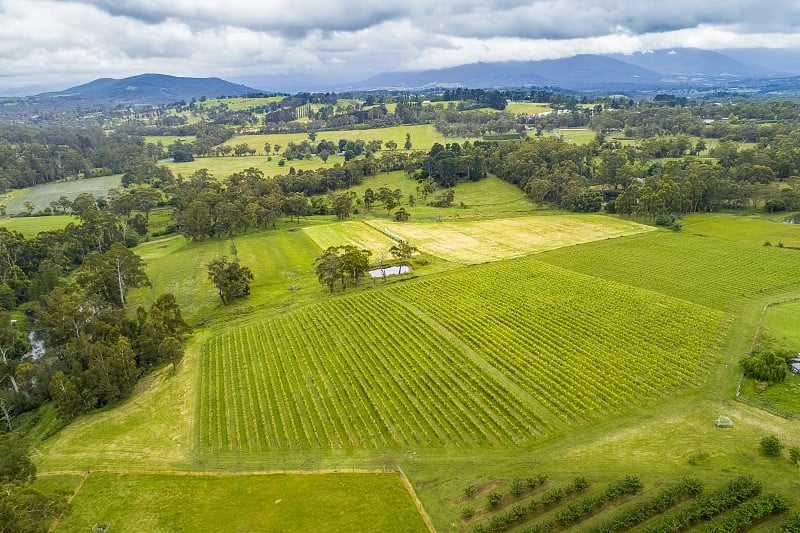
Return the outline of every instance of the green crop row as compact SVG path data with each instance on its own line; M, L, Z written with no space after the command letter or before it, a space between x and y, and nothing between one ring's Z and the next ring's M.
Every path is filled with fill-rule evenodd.
M673 298L589 277L529 259L524 259L485 266L454 274L395 287L391 290L462 339L465 343L556 415L568 421L595 417L629 402L660 396L678 387L695 383L704 376L716 331L723 316L720 312Z
M698 496L703 491L703 486L699 479L686 477L679 482L660 491L652 497L620 512L609 520L591 529L589 533L612 533L632 528L654 516L660 515L686 498Z
M646 533L677 533L720 514L735 507L759 494L762 486L751 478L742 476L733 480L714 493L697 499L690 505L675 513L663 516L659 522L645 529Z
M377 291L333 300L259 324L232 329L209 340L202 360L199 418L201 444L207 449L253 451L274 449L351 448L419 444L448 446L509 444L531 440L547 427L527 405L487 374L436 331L426 327L407 311L397 309Z

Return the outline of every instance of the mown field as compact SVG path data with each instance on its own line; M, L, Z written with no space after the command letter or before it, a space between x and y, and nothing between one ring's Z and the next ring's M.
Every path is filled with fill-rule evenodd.
M0 219L0 225L14 231L18 231L28 238L35 237L40 231L50 231L62 229L71 222L77 223L78 219L70 215L58 215L54 216L34 217L20 217Z
M616 218L596 216L566 215L557 214L471 220L397 223L385 220L367 220L369 224L381 231L388 231L405 239L422 251L449 261L468 264L515 257L545 250L591 241L607 239L649 231L650 227Z
M34 212L50 207L50 203L59 200L61 196L65 196L72 200L79 194L85 192L90 193L97 197L106 196L111 189L121 187L121 175L115 175L95 178L91 178L62 182L45 184L23 190L9 199L4 204L9 215L13 215L27 212L25 201L30 202L34 207Z
M182 531L222 532L227 531L270 531L293 532L353 530L353 525L358 523L358 530L368 532L424 532L428 530L397 474L352 473L299 475L285 474L221 476L207 475L93 473L86 478L73 502L70 512L57 523L56 533L89 532L94 526L105 524L108 531L152 533Z

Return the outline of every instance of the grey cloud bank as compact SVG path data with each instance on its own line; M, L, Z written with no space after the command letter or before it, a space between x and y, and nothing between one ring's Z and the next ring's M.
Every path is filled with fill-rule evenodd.
M0 94L18 94L32 88L56 89L102 77L123 77L146 72L160 72L184 76L218 76L235 81L289 73L357 80L385 71L439 68L480 61L552 59L582 53L607 53L678 47L717 49L735 47L800 47L800 4L792 1L640 1L636 2L564 0L430 1L410 0L401 3L349 2L306 0L251 1L127 0L0 0Z

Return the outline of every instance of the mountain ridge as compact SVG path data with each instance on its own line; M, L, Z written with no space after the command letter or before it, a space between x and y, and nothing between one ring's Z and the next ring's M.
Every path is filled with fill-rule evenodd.
M119 79L111 78L99 78L84 84L72 87L61 91L42 93L34 97L38 99L60 98L101 103L134 104L162 104L205 97L212 98L224 95L237 96L262 91L243 85L227 81L217 77L200 78L172 76L163 74L148 73Z

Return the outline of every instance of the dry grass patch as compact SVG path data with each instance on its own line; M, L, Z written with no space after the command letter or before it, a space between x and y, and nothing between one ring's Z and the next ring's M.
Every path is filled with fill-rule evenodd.
M398 223L381 220L372 220L367 222L382 231L387 230L404 238L422 251L446 260L462 263L475 263L505 259L581 243L651 231L650 227L622 219L597 215L545 215L486 220L448 221L420 223Z

